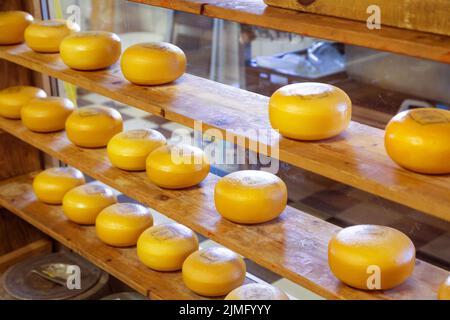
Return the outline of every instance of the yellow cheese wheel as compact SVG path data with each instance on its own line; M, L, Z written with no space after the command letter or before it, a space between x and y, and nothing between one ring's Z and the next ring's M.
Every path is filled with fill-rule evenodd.
M136 245L138 238L145 230L153 225L153 218L149 209L141 205L130 203L122 203L109 206L100 212L96 219L96 232L99 239L109 245L117 247L126 247Z
M146 160L148 156L153 150L166 144L166 139L160 132L149 129L143 129L139 130L133 130L117 134L109 142L107 148L108 157L113 165L123 170L136 171L142 171L146 169Z
M61 204L66 193L72 189L85 183L84 175L76 169L69 167L61 167L59 168L54 168L48 169L38 174L33 181L33 189L36 196L39 200L45 203L58 205Z
M256 283L252 283L237 288L232 291L226 296L225 300L289 300L289 298L284 292L277 288L271 285L265 284Z
M105 147L113 136L121 132L123 128L123 122L120 113L114 109L102 106L94 106L90 107L85 107L77 109L67 118L66 125L66 132L68 137L71 142L80 147L93 148Z
M328 84L307 82L308 83L298 83L285 86L276 91L270 99L269 110L269 116L271 124L273 128L279 130L280 134L286 137L299 140L318 140L330 138L338 135L346 129L351 122L352 105L351 101L347 94L342 90L334 86Z
M337 278L348 285L359 289L370 290L383 290L390 289L399 285L405 281L412 273L415 265L415 248L411 240L403 233L395 229L388 227L373 225L359 225L346 228L340 231L330 240L328 250L328 257L331 270Z
M143 43L134 45L126 49L121 60L121 67L124 77L131 82L140 85L159 85L168 83L177 79L183 75L186 69L186 57L183 51L178 47L172 44L164 42L152 42L150 43Z
M28 13L21 11L4 11L0 13L0 45L10 45L22 43L24 40L24 33L26 29L33 21L33 17Z
M197 185L207 177L210 169L209 161L203 151L199 148L183 144L172 146L162 146L150 153L146 161L147 174L150 180L157 185L163 188L172 189L179 189L191 187Z
M441 285L438 292L438 299L441 300L450 300L450 275Z
M391 120L387 126L385 134L385 145L388 155L399 165L409 170L426 174L450 174L450 111L431 108L422 108L405 111L398 114Z
M80 30L79 25L63 20L56 19L52 20L37 21L28 26L25 32L25 41L28 47L37 52L46 53L58 53L60 45L63 39L71 34Z
M119 37L114 33L102 31L90 31L86 32L79 32L66 37L61 43L60 48L60 54L63 61L66 65L73 69L85 71L103 69L112 65L118 61L121 53L121 42Z
M200 295L213 297L220 296L224 296L234 289L242 285L245 279L246 267L244 260L240 256L226 248L218 247L212 247L192 253L184 262L182 268L182 274L185 285L191 290Z
M43 98L33 99L23 106L21 110L21 118L24 125L29 129L36 132L43 132L41 133L59 131L64 129L66 120L73 111L74 109L74 105L69 99L58 97L49 97L47 98Z
M7 118L14 119L20 119L20 115L22 107L31 100L37 98L44 98L48 96L45 91L39 88L28 86L15 86L4 89L0 91L0 116Z
M99 185L87 184L75 188L66 193L63 199L63 212L68 219L76 223L84 225L94 225L98 215L103 209L116 203L117 201L116 197L111 189Z
M245 170L232 173L219 180L215 187L214 198L217 211L225 218L234 222L246 224L253 224L266 222L276 218L282 213L287 204L287 190L286 186L282 180L276 176L268 172L252 170Z
M198 250L198 240L196 234L188 228L182 225L175 223L153 226L142 233L137 242L137 253L140 261L150 268L160 271L175 271L181 269L184 261L189 255Z

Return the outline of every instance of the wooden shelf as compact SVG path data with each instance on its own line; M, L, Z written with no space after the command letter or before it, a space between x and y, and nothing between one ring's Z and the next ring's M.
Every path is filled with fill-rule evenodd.
M357 21L301 12L268 6L264 4L263 0L236 0L230 1L212 0L132 0L130 1L211 17L288 32L300 34L305 36L314 37L385 51L447 63L450 63L450 37L428 33L384 26L379 30L369 30L365 23Z
M126 172L111 166L105 149L82 149L75 146L68 141L64 132L45 134L34 133L25 128L20 121L0 119L0 128L56 158L77 168L96 179L141 202L201 234L229 248L263 266L326 298L339 299L434 299L439 285L448 272L420 260L416 267L414 276L403 285L391 291L371 293L352 289L339 282L330 272L327 261L327 247L329 239L340 228L290 207L275 221L259 225L247 226L232 223L222 218L215 210L213 192L218 177L211 175L198 187L177 191L160 189L149 182L144 172L136 173ZM42 225L54 237L57 229L61 241L67 245L69 239L76 239L70 234L83 228L74 226L74 231L63 230L55 224L63 221L55 218L57 222ZM20 204L2 200L13 210L17 206L16 213L21 208ZM95 241L91 239L92 255L97 251ZM130 257L129 251L124 250L123 255ZM169 282L176 286L177 279ZM32 206L29 202L22 210ZM115 250L118 261L122 259ZM30 200L37 207L43 206ZM104 267L106 267L105 261L99 261ZM127 268L129 264L122 261Z
M115 65L111 69L93 72L81 72L72 70L64 65L57 54L42 54L34 53L24 45L0 47L0 58L10 61L31 69L74 84L86 89L193 128L195 121L203 121L203 129L216 128L229 140L257 152L259 142L260 153L267 153L279 142L279 159L286 162L315 173L407 206L450 222L450 175L430 176L412 173L397 166L387 155L384 148L384 131L354 122L350 126L345 133L336 138L315 142L301 142L283 138L274 132L275 137L267 147L267 142L257 137L249 131L243 132L239 130L261 130L265 133L271 130L268 120L268 98L264 96L214 82L187 74L172 84L153 87L144 87L132 85L123 79L119 66ZM229 135L225 136L225 130Z
M106 245L96 238L95 227L79 226L66 219L60 206L52 206L44 204L36 200L31 185L34 174L30 174L0 182L0 205L6 208L59 242L86 258L99 267L144 295L154 299L205 299L192 292L184 286L180 272L160 273L147 268L138 260L135 248L114 248Z

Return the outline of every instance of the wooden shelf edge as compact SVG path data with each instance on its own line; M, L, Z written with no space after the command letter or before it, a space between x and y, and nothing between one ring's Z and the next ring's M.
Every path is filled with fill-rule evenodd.
M415 57L426 59L448 64L450 63L450 37L446 36L385 26L378 30L369 30L364 22L308 13L268 6L261 0L238 0L232 1L210 0L130 0L134 2L139 3L216 18L282 31L355 45Z
M266 155L271 153L279 142L279 154L273 157L301 168L426 213L450 222L450 198L448 194L450 187L450 175L438 176L420 175L400 168L388 157L384 149L384 131L354 122L350 126L345 132L336 138L315 142L300 142L281 137L271 129L268 119L267 97L190 75L186 75L172 84L153 87L143 87L132 85L123 79L118 64L107 70L92 72L81 72L72 70L65 66L57 54L36 54L24 45L0 47L0 58L7 60L71 83L121 102L190 127L194 129L196 121L202 121L203 130L217 129L225 139L252 150ZM258 132L265 134L273 133L273 139L269 141L258 136Z
M37 173L33 173L5 180L0 182L0 204L21 218L62 244L90 261L97 266L125 283L140 293L153 299L206 299L195 294L185 287L182 280L181 272L161 273L149 269L139 262L134 248L116 248L105 245L96 238L95 227L85 227L79 226L67 220L64 216L61 207L48 205L41 203L35 199L31 184L33 176Z
M330 272L327 261L327 249L329 238L341 228L290 207L276 220L269 223L252 226L238 225L221 218L214 208L213 190L218 178L211 174L199 187L177 191L160 189L149 182L144 172L131 173L112 167L108 160L105 149L81 149L71 144L67 139L64 132L49 134L39 134L31 132L22 126L20 121L0 119L0 128L22 139L30 144L56 158L77 168L96 179L141 202L174 220L254 261L264 267L326 298L333 299L433 299L440 282L447 276L444 270L424 262L419 261L414 275L407 283L393 290L382 292L366 292L352 289L339 282Z

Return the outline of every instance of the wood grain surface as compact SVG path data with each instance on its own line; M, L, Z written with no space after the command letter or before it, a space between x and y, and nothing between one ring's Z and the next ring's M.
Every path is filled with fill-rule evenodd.
M0 127L56 158L75 167L96 179L143 203L174 220L254 261L258 264L275 272L326 298L337 299L434 299L439 285L446 276L448 272L418 260L414 276L403 285L393 290L373 293L355 290L339 282L330 272L327 260L328 241L340 228L288 206L278 219L264 224L249 226L239 225L221 218L215 209L213 191L219 177L210 174L200 186L184 190L165 190L157 187L150 182L144 172L131 173L112 167L107 157L106 149L82 149L73 145L68 141L64 132L49 134L39 134L29 131L18 121L0 119ZM12 194L23 194L20 190L21 186L7 181L6 193L12 189ZM7 200L3 205L13 211L18 204ZM73 239L67 231L61 234ZM0 195L6 192L0 186Z
M125 283L142 294L154 299L203 299L184 286L180 272L163 273L154 271L144 266L138 259L135 248L114 248L106 245L96 238L95 227L80 226L67 220L64 215L60 206L52 206L44 204L36 200L31 186L33 174L30 174L7 180L0 184L0 204L59 242L90 261L97 266Z
M130 1L156 6L207 16L213 18L218 18L261 27L329 40L385 51L437 61L450 64L450 37L448 36L384 26L379 30L370 30L364 22L285 9L267 6L263 0L132 0Z
M38 54L33 52L24 45L6 47L0 47L0 57L34 70L72 83L86 89L190 127L194 127L196 122L201 121L204 129L217 128L227 140L264 154L271 154L283 161L315 173L407 206L450 222L450 175L433 176L417 174L400 168L387 155L384 148L384 131L379 129L353 122L345 132L336 138L314 142L301 142L281 137L271 129L268 119L268 98L260 95L187 74L172 84L150 87L135 86L123 79L119 66L115 65L111 69L93 72L81 72L72 70L64 65L57 54ZM272 154L274 147L279 147L279 154ZM274 138L269 141L263 137L270 135Z

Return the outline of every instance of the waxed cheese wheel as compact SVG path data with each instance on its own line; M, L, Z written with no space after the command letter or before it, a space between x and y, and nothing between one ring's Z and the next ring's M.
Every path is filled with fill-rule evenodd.
M91 184L87 184L74 188L65 194L63 201L63 212L68 219L78 224L85 225L94 225L98 215L103 209L116 203L117 201L115 194L111 189L100 185Z
M73 69L85 71L104 69L112 65L117 62L121 54L121 42L119 37L114 33L103 31L90 31L86 32L79 32L68 36L61 42L60 49L60 54L63 61L66 65Z
M67 119L66 124L66 132L68 137L71 142L78 146L88 148L94 148L105 147L113 136L121 132L123 128L123 122L120 113L116 110L108 107L100 106L93 106L76 109Z
M71 34L80 30L79 25L64 20L57 19L53 20L35 21L25 29L25 41L28 47L37 52L46 53L58 53L60 45L63 39Z
M102 210L96 219L96 232L99 239L109 245L117 247L126 247L136 245L138 238L145 230L153 225L153 218L149 209L141 205L130 203L122 203L112 205Z
M287 204L287 190L286 186L282 180L276 176L268 172L252 170L245 170L232 173L219 180L215 187L214 196L216 209L223 217L234 222L246 224L253 224L266 222L274 219L282 213Z
M328 250L328 259L331 270L335 276L343 282L352 287L365 290L385 290L393 288L401 284L412 274L415 264L415 248L412 242L406 235L399 231L389 227L373 225L358 225L343 229L333 236L329 243Z
M140 85L159 85L168 83L177 79L183 75L186 69L186 57L183 51L178 47L172 44L164 42L152 42L148 43L143 43L134 45L126 49L122 56L121 63L122 72L125 78L131 82Z
M213 247L194 252L187 258L183 264L182 271L183 281L188 288L198 294L203 296L214 297L227 295L232 290L242 285L245 279L246 267L244 260L240 256L226 248L218 247Z
M83 175L79 170L69 167L60 167L56 168L50 168L40 173L34 178L32 186L37 199L45 203L57 205L62 203L64 197L67 192L76 187L84 184L85 180Z
M159 271L176 271L181 269L184 261L189 255L198 250L198 239L195 233L188 228L180 224L173 223L168 224L153 226L142 233L137 243L137 253L140 261L150 268Z
M157 131L149 129L141 129L139 130L132 130L117 134L109 142L107 148L108 157L112 164L120 169L132 171L142 171L146 169L146 160L148 156L153 150L166 144L166 140L164 136Z
M14 119L20 119L21 115L21 110L23 106L31 100L37 98L44 98L48 96L45 91L39 88L30 86L15 86L4 89L0 91L0 116L7 118Z
M286 137L298 140L318 140L330 138L338 135L346 129L350 123L352 111L352 104L350 99L344 91L332 85L321 83L306 82L287 85L281 88L274 93L270 99L269 108L269 118L273 128L279 130L280 134Z
M450 300L450 276L440 285L438 293L438 299L441 300Z
M406 111L399 113L388 123L385 133L385 144L386 150L391 159L401 166L409 170L425 174L450 174L450 111L446 110L431 108L420 108Z
M277 288L271 285L267 284L255 283L250 283L237 288L232 291L226 296L225 300L289 300L289 298L284 292Z
M150 153L146 161L146 168L149 179L155 184L163 188L172 189L179 189L191 187L197 185L207 177L210 169L209 161L203 151L196 147L184 144L172 146L162 146Z
M23 106L21 110L21 115L22 123L29 129L33 131L42 133L59 131L65 129L65 123L70 114L74 111L74 104L68 99L60 97L49 97L43 98L33 99Z
M10 45L22 43L24 40L24 33L27 27L32 23L33 19L32 15L28 13L21 11L4 11L0 13L0 45Z

